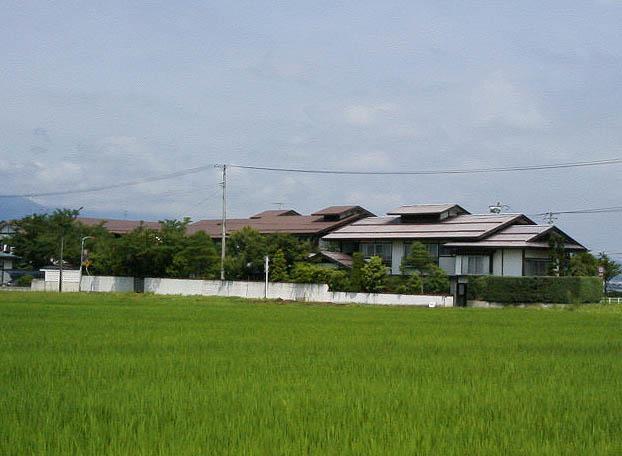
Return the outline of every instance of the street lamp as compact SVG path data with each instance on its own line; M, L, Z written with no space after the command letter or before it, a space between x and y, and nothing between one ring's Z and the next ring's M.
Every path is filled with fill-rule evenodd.
M81 286L82 274L84 258L84 244L86 240L95 238L92 236L85 236L81 238L80 259L79 275L78 292L82 291L81 290Z

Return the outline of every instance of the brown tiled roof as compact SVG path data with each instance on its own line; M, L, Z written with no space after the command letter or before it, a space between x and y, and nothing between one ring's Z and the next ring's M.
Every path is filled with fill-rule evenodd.
M295 215L287 216L269 214L265 215L243 219L227 219L226 226L228 235L245 227L250 227L264 234L286 233L304 236L321 236L331 231L367 216L371 213L360 207L350 215L337 220L328 220L322 215ZM221 220L202 220L188 225L188 233L192 234L198 231L203 231L213 238L221 238Z
M322 209L311 214L315 216L336 215L341 215L347 212L355 210L359 210L369 212L359 206L345 205L339 205L337 206L330 206ZM369 216L374 214L368 213Z
M443 204L425 204L407 205L401 206L386 213L389 215L429 215L440 214L451 209L455 208L461 213L468 214L468 212L459 205L452 203L445 203Z
M160 230L160 223L158 222L127 220L83 217L78 217L76 221L88 226L96 226L100 224L110 232L116 234L125 234L141 226L152 229Z
M274 216L285 216L302 215L292 209L288 209L290 210L266 210L252 216L250 217L253 218L258 218Z
M329 240L354 240L377 239L471 239L476 240L487 236L511 224L536 224L527 217L520 214L496 214L470 215L461 215L436 222L420 223L404 223L399 216L375 217L366 218L328 234L324 239Z
M565 246L566 250L586 251L587 249L563 232L557 228L549 225L512 225L485 238L474 242L451 242L444 245L447 247L477 247L500 248L549 248L549 243L543 238L553 230L565 238Z
M352 268L353 260L352 256L345 253L339 252L324 251L320 251L319 254L323 256L332 262L348 268Z

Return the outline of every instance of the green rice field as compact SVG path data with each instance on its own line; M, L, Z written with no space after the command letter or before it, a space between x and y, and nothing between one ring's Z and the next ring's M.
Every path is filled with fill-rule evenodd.
M592 305L545 309L444 309L318 305L247 301L240 299L114 294L57 294L0 292L0 455L74 454L171 455L199 454L290 455L436 454L441 455L557 454L574 455L622 454L622 305Z

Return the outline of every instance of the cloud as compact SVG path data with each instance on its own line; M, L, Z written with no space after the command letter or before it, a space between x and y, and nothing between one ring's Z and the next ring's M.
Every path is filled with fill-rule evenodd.
M483 126L500 125L507 127L519 129L540 129L547 126L548 122L535 100L529 93L512 82L501 72L496 72L487 78L473 91L471 99L476 123Z
M383 103L385 104L361 105L351 105L344 108L343 113L344 118L347 123L356 126L367 126L372 124L379 120L381 117L396 111L396 105L389 103Z

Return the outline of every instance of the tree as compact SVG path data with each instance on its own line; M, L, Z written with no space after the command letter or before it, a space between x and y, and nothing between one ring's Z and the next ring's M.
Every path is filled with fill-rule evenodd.
M593 255L587 252L582 252L571 256L569 263L569 274L573 276L598 276L598 259Z
M280 248L273 254L269 272L270 280L274 282L286 282L288 279L286 258L282 250Z
M427 293L448 293L450 288L450 283L449 278L446 272L440 267L434 264L432 266L429 274L423 278L423 291Z
M228 277L232 279L247 279L253 276L261 276L263 272L264 257L268 254L268 248L267 237L262 235L256 230L249 227L245 227L240 230L232 234L227 241L227 256L235 258L235 260L229 260L227 263L228 267L227 272Z
M384 283L387 275L386 268L381 258L377 256L372 256L362 268L362 281L363 289L368 292L373 293L381 292L384 287Z
M402 274L408 274L412 269L422 274L431 270L432 265L436 265L434 259L432 258L424 244L420 242L413 242L409 254L404 257L401 264L401 268Z
M563 276L567 275L568 269L568 255L565 249L565 240L562 236L555 232L553 232L549 239L549 253L550 261L548 274L556 276Z
M21 257L22 266L26 266L35 269L39 269L59 259L61 238L64 242L64 260L77 266L80 258L80 238L87 235L98 236L104 232L101 227L87 227L77 222L76 218L79 214L79 210L67 209L57 209L51 214L36 214L25 217L15 222L16 233L8 241L15 249L15 254Z
M177 247L173 254L171 263L166 270L167 276L182 278L197 278L212 279L218 276L220 264L220 257L212 240L206 233L200 231L190 236L186 236L179 239Z
M350 284L353 291L358 292L362 290L362 268L364 267L365 263L363 255L361 252L354 252L352 256L352 267L350 275Z
M605 295L609 290L609 284L612 279L622 273L622 269L621 265L614 260L609 257L605 252L600 252L598 259L598 264L603 270L602 278L604 282L605 288Z

